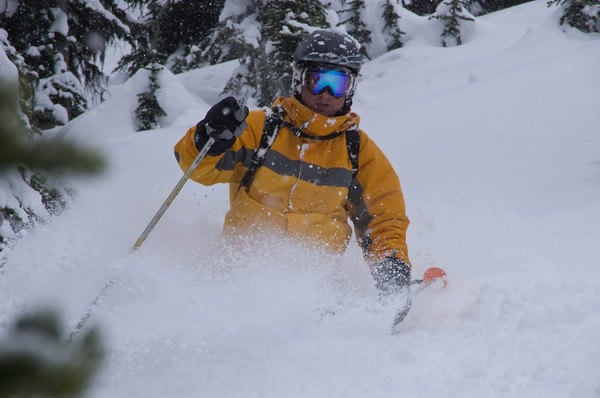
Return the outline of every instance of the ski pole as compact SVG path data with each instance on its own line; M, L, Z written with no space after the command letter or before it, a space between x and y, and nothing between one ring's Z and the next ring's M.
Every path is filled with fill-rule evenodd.
M421 290L426 287L434 281L439 280L443 282L443 288L447 288L447 280L445 279L447 275L445 271L441 268L437 267L430 267L424 271L423 275L421 279L415 279L411 280L410 285L421 285Z
M135 243L130 251L130 253L135 251L140 248L143 243L160 219L187 181L192 173L198 165L207 154L215 141L211 136L206 143L169 195ZM108 292L115 283L115 278L113 277L105 283L103 287L90 304L70 334L67 340L68 344L72 341L76 334L83 330L87 322L92 315L94 310L98 305L100 301Z
M431 267L426 269L421 279L414 279L409 282L409 288L415 285L419 287L416 290L411 288L407 298L407 304L399 309L396 314L392 324L392 333L397 333L397 329L407 316L412 304L410 294L416 294L430 285L435 281L440 280L443 284L443 288L447 288L446 273L442 268L436 267Z
M81 317L80 319L69 335L69 336L66 342L70 344L75 336L84 328L88 320L92 315L94 309L98 304L102 297L107 294L108 290L113 286L115 282L115 278L110 278L112 279L108 280Z
M133 252L140 248L157 223L174 200L193 172L209 151L215 141L214 137L209 137L209 139L176 185L171 192L145 229L132 247L131 252Z

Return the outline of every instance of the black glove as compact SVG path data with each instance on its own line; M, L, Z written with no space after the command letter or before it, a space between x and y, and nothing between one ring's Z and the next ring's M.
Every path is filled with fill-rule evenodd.
M377 290L383 295L388 295L392 293L407 292L410 284L411 276L411 269L409 265L400 259L393 257L386 257L373 267L371 270Z
M393 322L392 329L395 333L397 327L401 324L408 314L412 305L412 301L410 288L411 274L411 270L409 265L400 259L393 257L386 257L372 268L372 274L374 278L377 289L379 290L380 298L386 301L391 299L400 304L398 308Z
M195 145L200 151L211 136L216 140L208 152L211 155L220 155L232 146L237 138L247 126L245 119L249 112L247 106L240 106L235 98L230 96L222 100L210 108L204 119L197 124L195 136Z

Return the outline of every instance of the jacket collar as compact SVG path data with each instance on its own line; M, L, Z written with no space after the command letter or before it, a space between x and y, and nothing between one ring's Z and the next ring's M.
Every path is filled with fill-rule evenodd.
M358 127L360 121L360 117L356 113L352 112L339 116L326 116L315 112L309 109L294 97L279 97L273 104L274 107L281 106L284 111L284 120L289 123L299 128L306 134L320 137L329 135L337 132L341 132L346 130L353 126Z

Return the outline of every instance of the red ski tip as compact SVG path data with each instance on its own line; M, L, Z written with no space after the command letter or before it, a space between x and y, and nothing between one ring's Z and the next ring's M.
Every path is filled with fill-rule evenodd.
M436 279L441 279L443 282L443 288L447 287L447 282L445 278L447 274L446 273L442 268L436 267L431 267L427 269L426 269L424 273L422 278L424 283L428 283L431 282Z

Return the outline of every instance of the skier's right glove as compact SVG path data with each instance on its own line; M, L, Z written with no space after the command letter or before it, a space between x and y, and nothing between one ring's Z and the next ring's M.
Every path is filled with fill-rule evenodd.
M204 119L197 124L195 135L195 144L199 151L202 149L210 137L216 140L208 152L208 154L214 156L222 154L233 145L236 139L247 127L245 120L249 112L247 106L240 106L235 98L230 96L222 100L210 108Z

